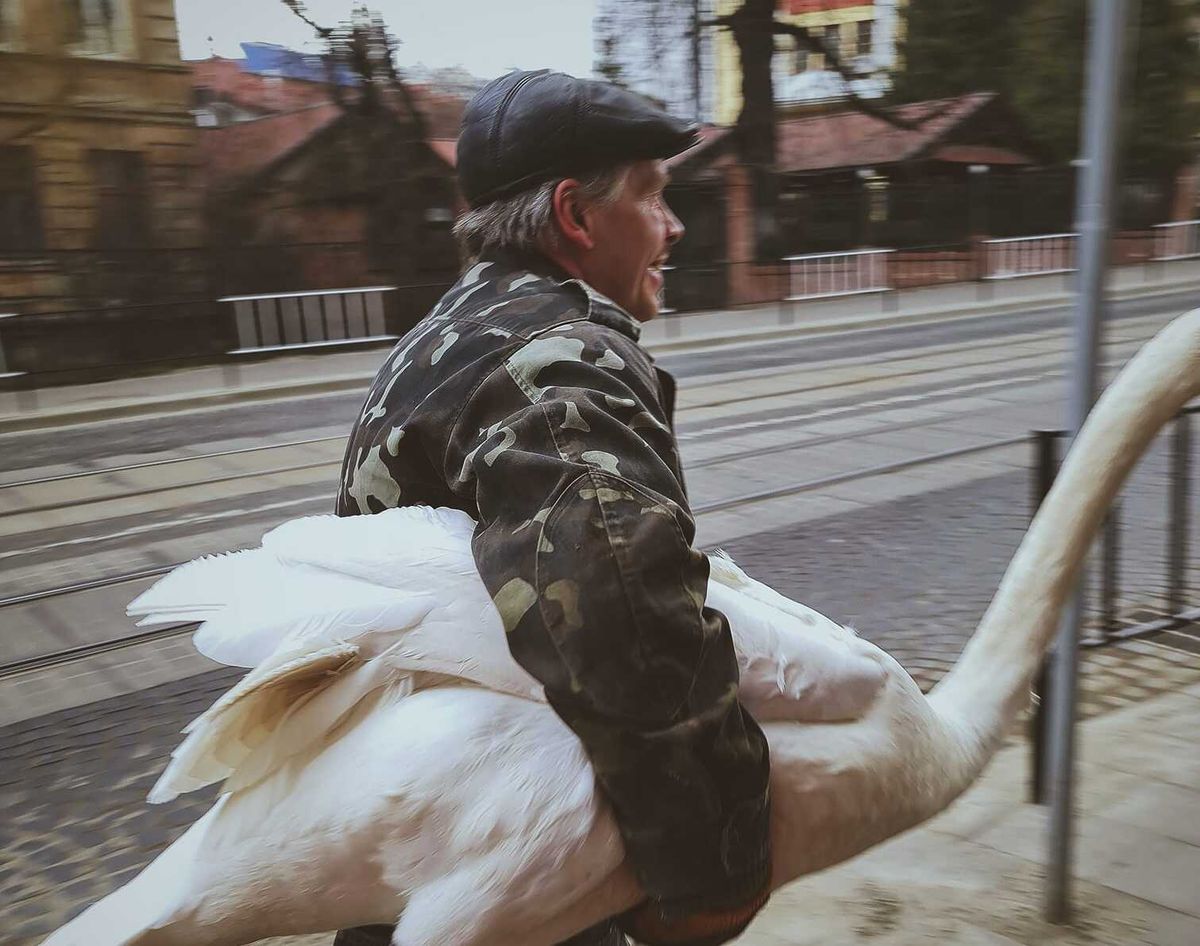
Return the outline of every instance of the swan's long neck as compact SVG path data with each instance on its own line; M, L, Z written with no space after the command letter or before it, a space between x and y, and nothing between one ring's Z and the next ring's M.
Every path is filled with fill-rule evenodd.
M1200 394L1200 309L1177 318L1141 349L1104 393L1081 430L1053 486L1011 562L993 600L956 666L929 697L934 709L973 736L983 765L1028 698L1033 676L1058 626L1060 615L1099 526L1126 477L1160 429L1192 398Z

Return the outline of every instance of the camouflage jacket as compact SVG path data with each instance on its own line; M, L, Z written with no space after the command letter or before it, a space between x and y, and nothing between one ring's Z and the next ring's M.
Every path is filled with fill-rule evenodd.
M768 867L768 753L764 736L736 699L737 666L724 616L704 605L709 563L692 545L694 534L671 421L675 385L638 343L639 326L625 311L581 282L539 266L537 272L500 259L476 263L390 354L373 383L348 445L337 506L340 515L367 514L410 503L456 507L477 518L473 557L502 618L514 658L543 684L552 707L580 738L613 807L635 872L648 895L681 906L735 904L765 887Z

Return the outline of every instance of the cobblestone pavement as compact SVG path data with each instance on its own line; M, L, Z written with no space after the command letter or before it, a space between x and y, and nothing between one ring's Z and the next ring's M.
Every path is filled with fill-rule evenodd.
M29 946L91 902L125 882L212 803L213 791L198 793L164 806L147 806L143 800L183 726L235 680L236 672L224 670L35 719L0 730L0 807L7 814L0 829L0 944ZM1012 473L737 540L728 549L748 571L784 592L852 625L893 653L926 686L951 664L986 605L1027 524L1028 488L1026 476ZM1085 712L1091 714L1200 678L1200 657L1145 643L1089 652L1084 663ZM1123 566L1127 613L1158 606L1160 600L1164 457L1159 449L1142 466L1124 504ZM1197 588L1197 569L1192 568L1191 587Z

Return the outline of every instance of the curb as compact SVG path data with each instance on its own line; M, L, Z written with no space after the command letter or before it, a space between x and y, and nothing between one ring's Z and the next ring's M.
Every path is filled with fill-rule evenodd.
M191 395L69 409L37 411L0 416L0 435L58 428L113 419L146 418L239 404L360 391L375 377L375 370L310 381L294 381L196 393ZM851 330L880 329L906 325L929 324L1064 307L1074 298L1072 293L1062 292L1051 295L977 305L964 310L961 306L935 308L920 311L784 325L659 340L645 344L653 354L673 354ZM1107 297L1112 300L1147 299L1200 290L1200 279L1151 289L1136 287L1110 290Z
M889 328L904 325L933 324L973 318L982 318L1016 312L1031 312L1067 307L1074 299L1074 293L1063 292L1052 295L1008 300L976 305L966 310L959 306L932 308L903 314L899 313L817 322L792 324L744 330L738 333L713 333L677 339L668 339L645 345L654 353L669 353L739 344L751 344L779 339L859 329ZM1151 299L1192 291L1200 293L1200 279L1147 290L1137 287L1110 290L1105 297L1109 300Z

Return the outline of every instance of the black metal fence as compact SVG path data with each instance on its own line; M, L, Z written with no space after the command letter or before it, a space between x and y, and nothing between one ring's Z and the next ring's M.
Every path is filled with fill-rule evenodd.
M332 290L337 294L360 287L388 286L383 313L387 335L401 335L429 310L458 275L452 268L412 272L410 267L388 262L404 248L387 245L327 242L264 246L195 247L117 251L45 251L33 256L6 259L0 271L0 382L11 387L34 387L123 376L193 364L213 363L244 347L232 296L276 294L297 296ZM337 341L333 331L318 333L317 341Z
M238 331L228 299L235 296L291 295L387 286L387 334L401 335L427 312L458 275L446 269L412 271L391 258L405 255L399 244L313 243L274 246L170 249L102 254L80 251L49 252L25 261L6 260L0 271L0 383L11 386L41 386L101 379L219 360L238 347ZM782 301L794 296L792 284L799 257L766 265L758 261L715 258L677 261L666 276L665 304L672 313L720 310L745 304ZM880 289L890 292L974 281L988 294L988 245L979 242L910 246L888 251L879 262ZM1164 243L1160 231L1118 233L1113 242L1113 262L1158 267L1169 264L1156 261ZM804 297L842 295L853 263L863 251L820 254L821 291Z
M1192 418L1200 412L1200 404L1183 409L1174 419L1167 434L1169 452L1165 503L1167 524L1162 565L1162 598L1157 605L1145 601L1133 615L1122 615L1118 606L1122 591L1121 572L1121 507L1116 503L1106 519L1099 540L1099 577L1094 612L1081 634L1080 644L1083 649L1099 648L1123 642L1200 628L1200 609L1195 596L1196 589L1189 586L1188 569L1192 553L1189 540L1192 485ZM1045 779L1045 757L1048 741L1049 686L1054 677L1051 667L1056 655L1051 651L1042 667L1035 684L1035 702L1030 724L1032 751L1031 797L1034 802L1046 803L1048 790ZM1032 513L1036 512L1055 481L1060 462L1061 447L1069 433L1061 430L1040 430L1033 433ZM1200 653L1200 635L1188 635Z

